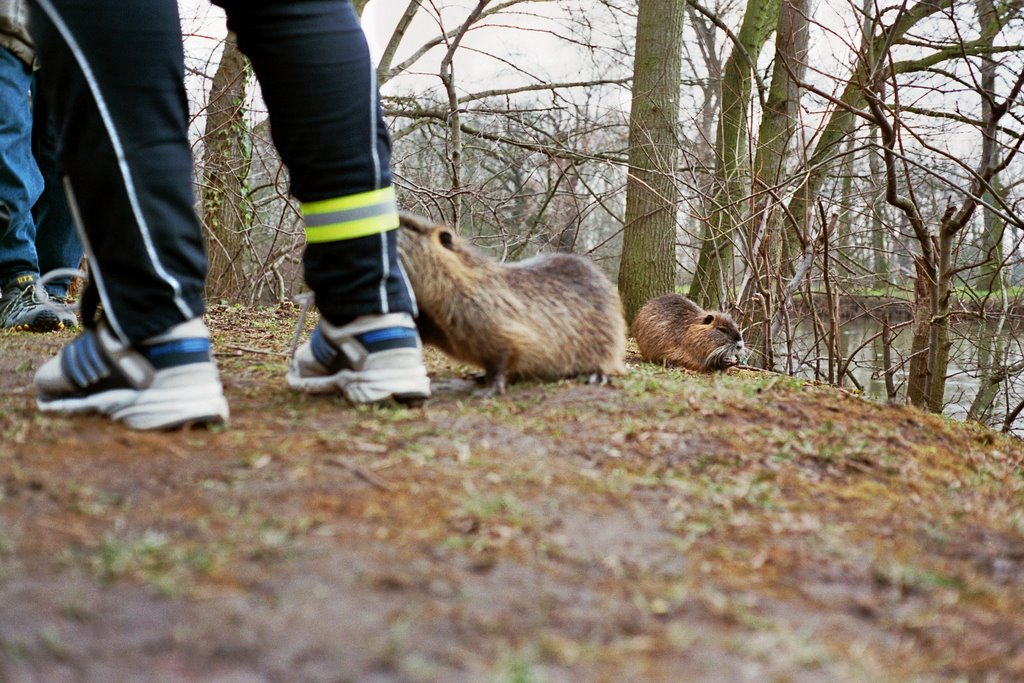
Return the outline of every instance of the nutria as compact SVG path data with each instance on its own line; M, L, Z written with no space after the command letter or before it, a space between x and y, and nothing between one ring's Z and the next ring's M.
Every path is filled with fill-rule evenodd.
M625 324L617 290L593 263L582 257L566 253L545 254L515 263L500 263L483 256L446 226L403 213L399 238L399 256L415 293L418 307L417 325L424 342L436 346L455 359L484 368L489 393L504 393L506 378L554 379L584 375L600 381L624 372Z
M728 368L739 364L739 355L745 346L739 330L733 319L726 313L705 311L688 298L678 294L668 294L648 301L639 311L633 323L633 333L643 360L678 365L694 371L707 372Z

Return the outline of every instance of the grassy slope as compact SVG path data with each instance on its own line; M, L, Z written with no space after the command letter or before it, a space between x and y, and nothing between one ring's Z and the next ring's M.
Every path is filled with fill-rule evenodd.
M32 408L31 372L64 338L0 334L0 680L110 680L144 674L151 680L203 680L238 674L265 680L772 680L1020 680L1024 675L1024 564L1021 444L979 427L957 424L910 409L881 406L824 387L766 374L739 372L709 377L635 364L611 389L564 383L515 385L504 399L476 399L451 380L464 372L433 353L429 365L441 391L423 410L353 408L336 399L292 395L281 380L296 312L216 308L210 318L234 416L230 430L137 435L93 417L70 419L42 416Z

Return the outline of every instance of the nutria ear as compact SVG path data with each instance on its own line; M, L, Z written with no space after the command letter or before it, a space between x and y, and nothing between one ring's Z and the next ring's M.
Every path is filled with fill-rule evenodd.
M703 324L708 325L712 324L713 323L715 319L713 314L707 314L703 320Z
M399 215L400 223L400 227L408 229L418 233L424 233L426 230L421 219L411 214L404 212L400 212Z
M452 249L453 245L453 236L451 232L446 230L441 230L439 233L439 241L442 246L448 249Z

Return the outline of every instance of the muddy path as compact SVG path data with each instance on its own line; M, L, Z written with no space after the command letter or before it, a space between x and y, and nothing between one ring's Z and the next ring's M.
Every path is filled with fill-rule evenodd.
M209 319L233 414L229 430L136 434L93 417L58 418L35 412L31 372L69 337L0 332L0 682L219 681L1012 681L1024 679L1024 450L1020 442L904 408L882 406L827 388L751 371L706 377L631 362L629 375L610 388L571 383L514 385L502 399L473 398L462 381L466 371L432 354L428 363L440 391L423 409L350 407L338 399L296 395L284 387L283 372L296 314L292 307L257 311L218 306Z

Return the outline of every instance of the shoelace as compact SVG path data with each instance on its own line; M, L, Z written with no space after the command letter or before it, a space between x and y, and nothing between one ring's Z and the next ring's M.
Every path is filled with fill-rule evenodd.
M314 293L308 292L296 296L295 299L301 306L300 313L294 333L289 355L290 359L293 359L298 346L301 335L304 328L304 323L309 310L314 301Z
M76 316L80 311L80 302L69 303L53 301L45 289L45 283L60 277L78 277L84 280L88 280L88 274L76 268L59 268L48 271L35 282L34 295L38 304L59 311L63 310Z

